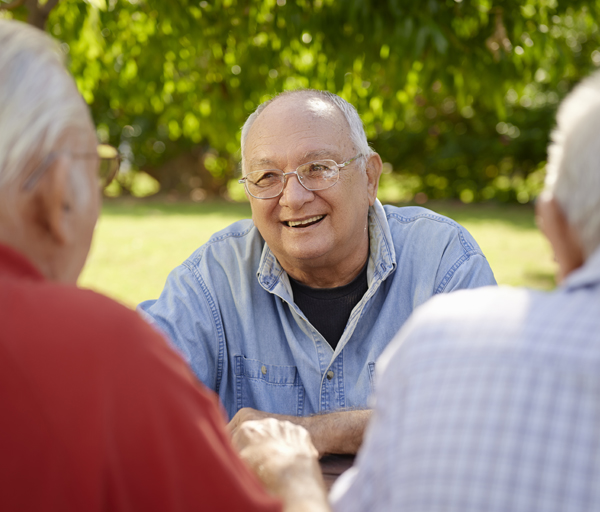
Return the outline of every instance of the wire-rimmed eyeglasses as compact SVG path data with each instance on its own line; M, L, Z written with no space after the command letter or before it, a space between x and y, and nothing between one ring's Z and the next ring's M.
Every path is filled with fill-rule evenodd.
M238 182L244 184L247 192L252 196L259 199L268 199L277 197L283 192L288 175L296 174L299 182L304 188L310 191L324 190L333 186L339 180L339 171L357 159L364 155L359 154L340 164L332 160L327 159L310 162L298 166L295 171L285 173L281 170L277 169L270 169L254 171L249 173Z
M49 153L23 184L23 189L28 190L32 189L42 176L47 171L58 156L65 154L74 159L98 159L99 163L98 177L101 190L105 189L112 181L119 170L121 157L117 149L112 146L105 144L99 144L94 152L85 153L66 151L54 151Z

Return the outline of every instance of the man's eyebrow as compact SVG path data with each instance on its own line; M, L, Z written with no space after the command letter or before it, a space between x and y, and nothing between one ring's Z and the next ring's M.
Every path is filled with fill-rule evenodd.
M259 159L252 160L248 162L248 167L255 169L277 169L277 166L274 161L268 158L261 158Z
M319 159L325 158L334 160L339 156L338 153L330 149L321 149L319 150L307 151L303 156L301 163L305 163ZM248 168L255 170L275 169L279 169L275 161L267 157L263 158L259 158L248 161Z
M320 149L322 150L309 151L304 154L303 160L308 162L309 161L325 157L329 159L334 159L338 156L337 152L333 151L330 149Z

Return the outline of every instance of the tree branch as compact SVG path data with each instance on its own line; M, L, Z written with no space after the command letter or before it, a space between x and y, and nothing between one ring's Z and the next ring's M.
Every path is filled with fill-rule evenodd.
M48 0L44 6L39 9L47 16L56 5L58 4L59 0Z
M23 0L28 10L28 17L27 22L32 25L44 31L47 19L52 9L58 4L59 0L48 0L44 6L40 5L37 0Z
M15 0L7 4L4 4L0 3L0 10L9 10L14 9L20 6L24 3L25 0Z

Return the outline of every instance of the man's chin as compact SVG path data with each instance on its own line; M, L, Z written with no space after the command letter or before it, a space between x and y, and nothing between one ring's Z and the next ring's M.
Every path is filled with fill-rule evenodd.
M316 244L309 241L302 244L296 244L292 247L287 247L276 256L280 262L301 262L303 266L310 267L318 267L322 266L323 260L330 251L332 249L322 245L316 246Z

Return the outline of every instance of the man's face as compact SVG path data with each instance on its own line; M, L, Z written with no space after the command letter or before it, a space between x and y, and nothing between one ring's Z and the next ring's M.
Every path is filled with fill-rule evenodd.
M268 245L286 271L295 277L313 268L335 268L346 259L361 256L363 263L368 253L368 207L375 202L380 168L368 173L364 169L365 159L359 159L340 171L339 181L329 189L311 192L302 187L295 175L289 176L283 192L279 197L264 200L250 197L253 221ZM293 96L276 100L265 109L252 126L245 145L245 172L267 169L279 169L289 173L300 165L314 160L329 159L341 164L358 153L350 139L350 129L342 113L333 105L315 97Z

